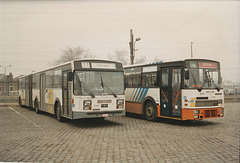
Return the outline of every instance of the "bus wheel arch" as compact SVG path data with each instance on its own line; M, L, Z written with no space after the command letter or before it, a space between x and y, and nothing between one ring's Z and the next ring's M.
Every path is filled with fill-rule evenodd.
M39 114L40 113L38 100L39 99L35 98L34 103L34 108L36 113Z
M19 106L22 106L22 100L20 95L19 98Z
M157 117L157 110L156 103L154 99L150 97L146 97L144 100L142 108L142 111L144 118L150 121L155 121Z

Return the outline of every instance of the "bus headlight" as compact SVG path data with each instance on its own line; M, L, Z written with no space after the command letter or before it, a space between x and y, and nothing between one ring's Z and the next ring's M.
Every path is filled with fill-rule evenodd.
M118 99L117 102L118 105L123 105L124 103L124 99Z
M124 99L118 99L116 103L117 103L116 108L119 109L123 109L124 107Z
M199 114L199 110L193 110L194 115L195 114Z
M83 110L91 110L92 106L91 108L91 102L92 104L91 100L84 100L83 103Z
M84 106L90 106L91 104L91 100L84 100L83 103Z
M198 115L194 115L195 120L196 118L200 118L199 117Z

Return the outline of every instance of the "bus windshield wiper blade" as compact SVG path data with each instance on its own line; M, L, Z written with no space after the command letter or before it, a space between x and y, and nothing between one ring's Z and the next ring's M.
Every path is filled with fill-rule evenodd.
M81 84L79 85L83 86L83 89L90 95L94 98L95 98L95 95L93 93L82 80L81 82L78 75L77 76L77 81Z
M103 82L102 75L101 78L101 83L100 83L104 90L104 86L110 91L115 98L117 98L117 96L107 85Z
M83 88L87 93L88 91L88 95L89 93L94 99L95 97L95 95L93 93L83 81L80 81L80 83L83 87Z
M197 89L200 93L203 89L203 88L202 86Z

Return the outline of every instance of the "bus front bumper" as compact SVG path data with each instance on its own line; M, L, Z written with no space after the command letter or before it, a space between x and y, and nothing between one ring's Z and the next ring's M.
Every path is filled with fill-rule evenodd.
M120 116L124 116L126 115L125 110L118 110L114 111L107 111L91 112L73 112L73 119L89 118L98 118L107 117Z
M182 120L197 120L206 119L215 118L224 117L224 108L222 107L218 107L220 108L207 108L201 109L203 108L198 109L200 108L188 109L182 108Z

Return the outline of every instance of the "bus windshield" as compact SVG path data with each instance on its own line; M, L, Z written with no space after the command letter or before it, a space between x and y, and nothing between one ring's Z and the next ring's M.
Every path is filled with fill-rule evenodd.
M205 64L199 63L198 62L198 66L194 67L192 66L188 69L189 73L189 79L185 79L184 86L185 84L185 88L196 88L200 89L209 88L217 88L217 89L221 88L221 83L220 70L217 66L217 64L213 63L209 64L208 62L206 65L215 65L213 66L202 66Z
M77 95L104 95L102 94L108 95L112 95L116 98L116 95L123 95L124 93L124 85L123 72L113 72L93 71L75 71L74 76L74 94Z

